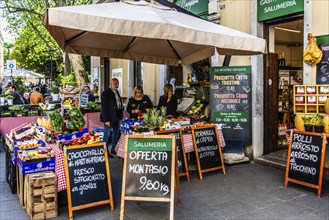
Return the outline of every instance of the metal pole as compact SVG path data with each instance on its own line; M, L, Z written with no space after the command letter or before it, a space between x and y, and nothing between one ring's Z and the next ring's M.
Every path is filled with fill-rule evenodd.
M52 56L50 56L50 60L51 58L50 63L50 86L52 86Z

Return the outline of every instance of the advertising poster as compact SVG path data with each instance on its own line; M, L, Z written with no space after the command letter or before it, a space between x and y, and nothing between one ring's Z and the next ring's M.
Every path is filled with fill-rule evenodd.
M210 92L210 104L212 110L210 114L210 122L222 124L222 129L225 139L242 140L245 146L251 145L252 132L251 123L252 106L251 77L251 66L226 66L224 67L211 67L210 72L210 79L211 83Z

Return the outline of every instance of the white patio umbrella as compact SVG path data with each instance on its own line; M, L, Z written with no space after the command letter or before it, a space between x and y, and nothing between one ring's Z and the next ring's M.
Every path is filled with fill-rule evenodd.
M169 8L148 3L144 1L134 2L120 2L51 8L48 9L44 17L44 24L50 33L64 51L71 53L83 54L96 56L127 59L153 63L173 65L193 63L213 55L216 48L219 54L226 55L253 55L266 53L266 40L229 28L178 12Z

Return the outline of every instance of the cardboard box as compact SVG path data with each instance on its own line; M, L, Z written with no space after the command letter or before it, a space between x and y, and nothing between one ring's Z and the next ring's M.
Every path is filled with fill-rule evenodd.
M45 158L32 160L22 161L23 160L18 160L18 164L20 172L23 174L28 174L32 173L48 171L55 170L55 157L48 157L50 158Z
M46 144L42 145L41 142L42 141L31 140L29 141L13 141L12 155L11 159L12 157L12 162L15 166L17 164L18 160L18 151L21 150L20 147L21 145L28 144L38 144L40 141L40 146L46 146L44 145ZM28 148L24 150L34 150L38 148L36 147L32 148Z

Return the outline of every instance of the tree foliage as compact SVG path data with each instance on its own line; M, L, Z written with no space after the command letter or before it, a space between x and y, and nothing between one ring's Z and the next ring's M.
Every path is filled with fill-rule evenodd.
M14 76L16 77L11 77L11 84L16 86L16 90L20 92L20 94L24 94L24 93L26 90L26 88L23 83L24 83L24 82L26 78L23 76Z
M13 49L13 44L11 43L6 43L8 42L4 43L4 60L9 60L10 51Z
M17 36L13 52L9 58L16 59L18 66L21 67L43 73L49 72L51 63L52 63L53 76L63 71L63 57L62 52L54 40L42 24L43 16L47 8L52 7L68 6L75 5L90 4L92 0L4 0L0 1L1 7L3 10L3 15L9 24L7 30L12 35ZM89 81L88 80L86 72L81 56L77 59L78 64L72 65L71 69L67 70L69 72L75 72L75 77L79 77L81 82ZM81 66L77 71L73 68L77 66ZM80 70L84 68L84 72Z
M41 38L36 33L36 32L30 29L30 26L26 26L16 39L13 50L10 55L9 59L15 59L17 63L17 67L26 69L34 71L34 72L43 73L47 76L50 76L50 72L52 72L52 76L56 76L60 71L61 73L62 65L61 66L62 61L61 50L56 43L50 40L49 45L52 49L51 51ZM41 34L45 35L46 31L41 32ZM38 27L41 29L44 27Z

